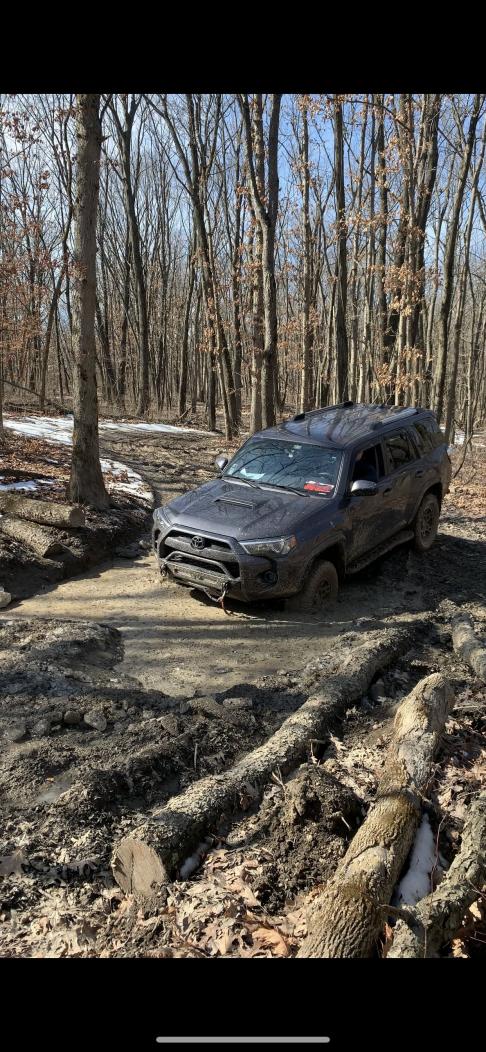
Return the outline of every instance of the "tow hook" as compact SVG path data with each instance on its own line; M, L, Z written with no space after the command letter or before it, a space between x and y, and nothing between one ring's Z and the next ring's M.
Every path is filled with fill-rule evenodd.
M226 581L223 585L222 591L220 596L212 596L206 589L202 589L209 599L215 603L220 605L225 614L232 617L233 611L227 609L225 605L225 597L227 592L229 588L229 582Z

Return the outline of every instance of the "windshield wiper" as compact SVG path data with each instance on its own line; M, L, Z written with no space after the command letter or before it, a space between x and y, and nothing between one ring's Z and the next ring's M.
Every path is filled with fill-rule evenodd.
M261 488L268 487L266 488L276 489L301 495L304 495L302 490L295 487L279 485L274 483L262 482L260 485Z
M222 478L226 481L241 483L251 487L252 488L259 488L258 484L245 479L243 479L237 476L224 476L223 474Z

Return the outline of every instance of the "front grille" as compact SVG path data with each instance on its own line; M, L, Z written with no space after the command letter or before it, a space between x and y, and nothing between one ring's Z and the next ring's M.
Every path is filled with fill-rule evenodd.
M208 577L214 580L215 584L222 583L229 578L235 581L240 579L240 566L231 547L227 540L211 538L206 535L178 529L172 529L159 544L159 557L164 560L167 568L178 578L190 580L192 575L196 578ZM197 544L190 543L197 537Z

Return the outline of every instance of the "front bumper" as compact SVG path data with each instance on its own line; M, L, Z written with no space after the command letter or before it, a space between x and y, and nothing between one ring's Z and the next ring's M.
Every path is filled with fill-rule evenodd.
M298 591L302 581L302 564L293 552L275 559L251 556L232 538L215 536L206 531L202 534L176 524L168 525L156 521L152 530L153 546L161 570L180 584L207 591L216 596L223 594L249 602L258 599L288 596ZM198 548L192 543L194 538L198 538Z

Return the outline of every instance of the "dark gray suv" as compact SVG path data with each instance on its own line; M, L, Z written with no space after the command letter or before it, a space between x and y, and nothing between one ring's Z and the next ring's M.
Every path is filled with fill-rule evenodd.
M229 462L223 455L215 460L220 476L154 511L153 542L161 569L179 583L205 591L213 597L232 596L247 601L287 596L290 609L316 612L326 600L335 599L343 574L356 572L397 545L412 540L419 551L428 551L436 536L442 499L450 487L451 467L444 436L433 414L426 409L346 403L301 414L250 437Z

